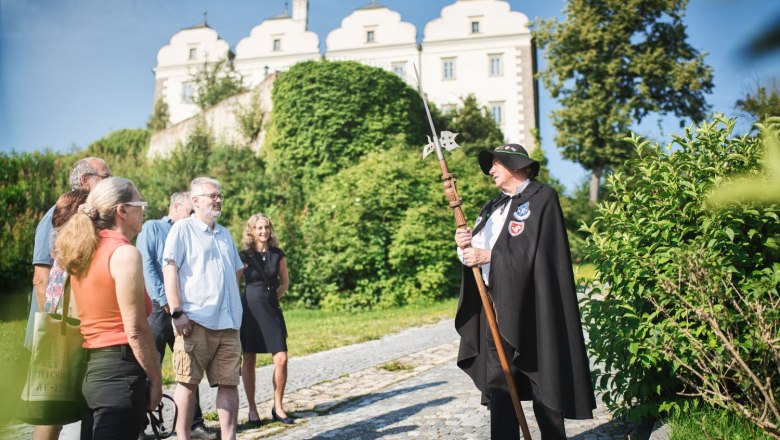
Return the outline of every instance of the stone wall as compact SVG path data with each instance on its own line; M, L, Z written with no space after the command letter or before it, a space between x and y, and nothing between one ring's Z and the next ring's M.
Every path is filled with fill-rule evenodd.
M200 123L204 122L218 144L248 145L256 151L259 151L264 140L268 123L272 108L272 85L277 76L273 73L251 90L227 99L193 117L184 120L165 129L155 133L151 137L148 157L153 158L157 156L166 157L178 144L184 144L192 133ZM256 98L263 115L263 121L261 130L254 140L246 138L241 131L237 115L241 111L250 107Z

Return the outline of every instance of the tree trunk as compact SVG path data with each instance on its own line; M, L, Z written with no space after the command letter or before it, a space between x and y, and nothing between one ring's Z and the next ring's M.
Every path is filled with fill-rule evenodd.
M591 178L589 189L589 200L590 204L594 204L598 202L599 198L600 176L602 171L601 168L593 168Z

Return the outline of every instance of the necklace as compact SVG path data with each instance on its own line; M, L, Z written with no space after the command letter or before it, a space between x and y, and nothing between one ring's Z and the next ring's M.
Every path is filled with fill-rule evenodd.
M258 251L258 253L261 257L262 261L265 262L266 260L267 254L267 250L263 251Z

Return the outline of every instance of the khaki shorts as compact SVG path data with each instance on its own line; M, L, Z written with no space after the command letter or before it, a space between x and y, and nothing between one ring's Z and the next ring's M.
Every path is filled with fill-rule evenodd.
M205 370L209 384L213 387L221 385L228 386L238 386L240 377L241 348L239 331L230 329L222 330L211 330L191 321L192 333L186 336L176 335L173 350L173 366L176 382L191 384L200 384Z

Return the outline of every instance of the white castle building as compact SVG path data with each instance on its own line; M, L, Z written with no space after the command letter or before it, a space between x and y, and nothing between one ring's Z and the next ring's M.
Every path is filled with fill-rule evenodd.
M238 42L233 53L229 44L205 23L181 30L172 37L169 44L160 49L156 58L154 100L163 99L168 104L171 124L176 124L197 114L200 110L193 102L193 74L206 63L232 58L236 70L252 88L273 73L286 70L296 63L306 60L353 60L394 72L416 89L416 82L413 65L419 70L423 88L429 100L445 111L455 109L467 94L474 94L481 105L487 106L508 141L521 143L530 148L536 148L532 132L538 125L538 116L535 50L528 27L528 18L520 12L512 11L508 2L501 0L458 0L442 9L441 16L425 24L421 45L417 43L417 30L413 24L403 21L400 14L373 0L342 20L341 26L327 34L323 56L318 36L308 30L308 0L292 0L292 13L268 19L253 28L249 36Z

